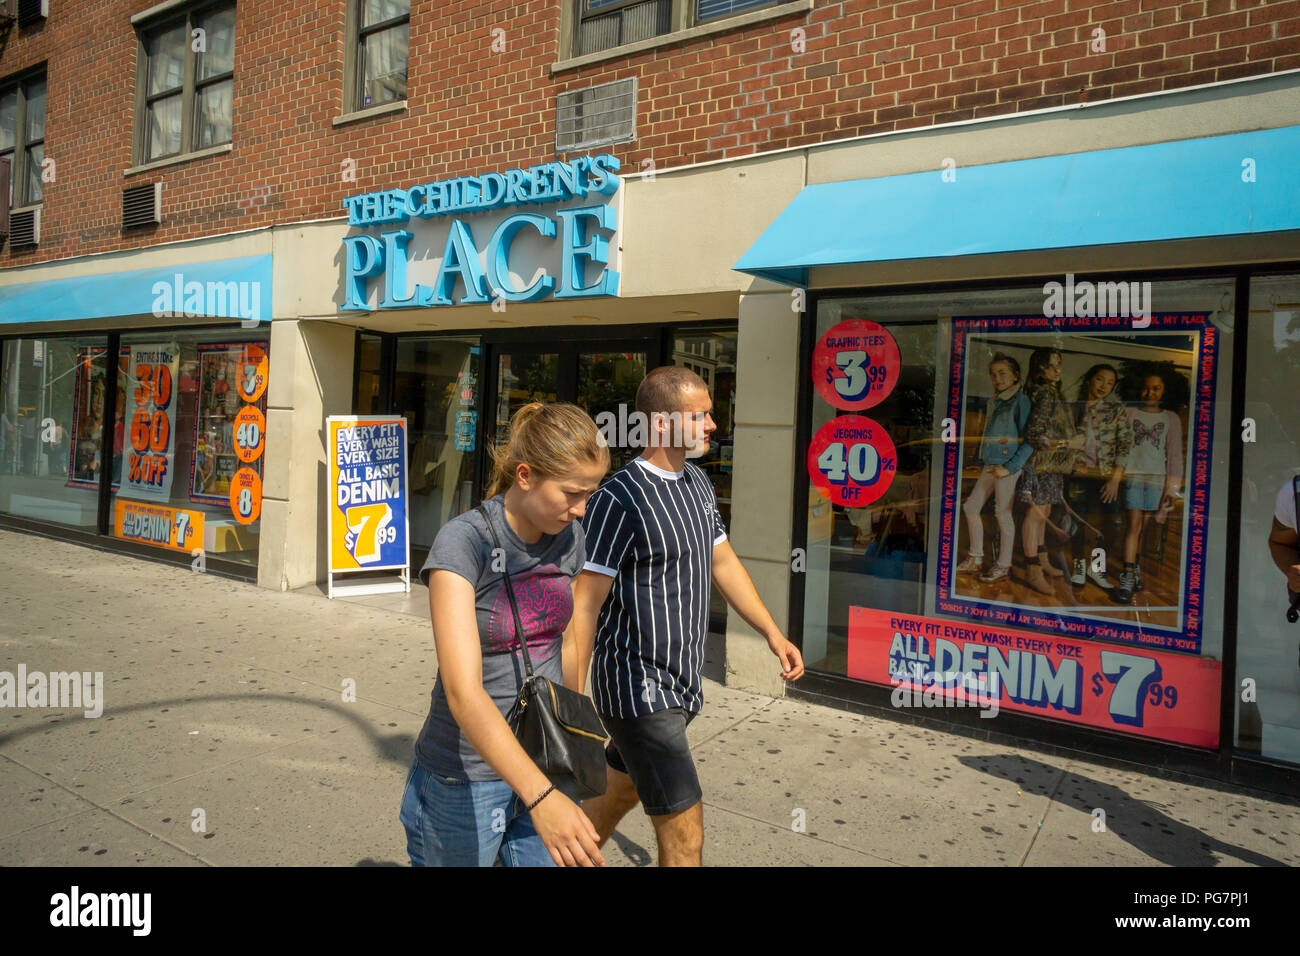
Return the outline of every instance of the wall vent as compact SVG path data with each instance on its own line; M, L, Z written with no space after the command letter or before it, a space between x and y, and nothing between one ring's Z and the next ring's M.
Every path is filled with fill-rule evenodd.
M556 148L558 154L603 145L628 142L636 139L636 110L637 88L636 76L625 79L560 94L557 98L557 125Z
M18 211L10 213L10 229L9 240L11 249L38 245L40 240L40 233L41 209L31 209L24 211Z
M162 182L124 188L122 193L123 209L123 229L131 229L161 223L161 198Z
M16 16L19 27L27 26L48 18L49 14L49 0L17 0L16 7Z

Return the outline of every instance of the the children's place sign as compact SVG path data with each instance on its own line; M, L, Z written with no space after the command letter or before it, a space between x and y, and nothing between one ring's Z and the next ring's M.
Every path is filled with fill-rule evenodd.
M387 416L355 417L334 415L328 419L330 492L329 525L330 573L397 568L405 570L408 564L407 477L406 421L403 417Z
M617 230L617 211L606 201L619 190L618 158L603 154L474 176L468 176L355 195L344 199L350 226L362 228L452 217L443 230L423 225L383 232L377 237L363 233L344 237L344 310L537 301L553 294L557 299L616 295L619 275L610 266L610 241L601 231L612 233ZM566 204L549 215L521 212L503 216L497 211L516 206ZM488 214L492 220L476 226L479 238L462 215ZM371 305L370 279L382 279L375 291L376 305ZM517 239L522 249L511 259Z

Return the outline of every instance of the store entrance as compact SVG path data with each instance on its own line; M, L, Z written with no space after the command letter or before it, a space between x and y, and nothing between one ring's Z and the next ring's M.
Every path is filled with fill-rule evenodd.
M633 410L637 388L657 357L658 342L653 336L561 342L504 342L488 345L487 368L490 381L486 383L489 414L484 430L484 447L503 448L509 438L509 421L517 409L530 402L569 402L579 405L594 419L608 411L619 419L619 405L625 406L624 416ZM611 471L617 470L634 457L638 450L611 443ZM488 455L482 464L485 491L491 475L491 459Z

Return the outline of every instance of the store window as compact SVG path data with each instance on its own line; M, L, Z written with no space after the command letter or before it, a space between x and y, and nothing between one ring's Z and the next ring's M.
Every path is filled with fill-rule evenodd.
M121 431L110 426L111 447L105 445L105 404L108 391L105 335L46 338L9 339L3 342L0 386L0 512L89 531L96 531L100 477L104 469L113 470L120 451Z
M411 539L417 547L430 547L441 525L474 505L474 483L477 449L481 346L477 337L418 337L397 338L393 413L404 416L408 422L409 450L409 523Z
M949 699L999 699L1000 707L1109 730L1206 747L1218 744L1232 335L1234 282L1216 279L1124 285L1126 309L1114 309L1119 284L1063 278L1034 288L911 296L823 298L816 309L810 377L811 409L805 460L808 482L806 569L795 580L803 589L803 654L812 668L888 686L938 689Z
M258 556L263 477L268 438L266 421L269 345L267 337L231 331L174 330L138 332L121 335L119 397L115 434L121 434L110 512L110 534L121 539L255 567Z
M140 59L137 107L139 121L137 154L141 164L232 142L233 80L235 44L235 5L227 3L196 5L180 16L148 26L140 32Z
M1236 747L1240 751L1300 764L1300 621L1288 620L1288 607L1300 608L1300 581L1293 569L1290 581L1283 569L1300 565L1296 544L1296 476L1300 474L1300 420L1297 416L1296 382L1300 380L1300 275L1256 277L1251 282L1248 340L1241 524L1238 537L1239 613L1236 675L1242 690L1237 696Z

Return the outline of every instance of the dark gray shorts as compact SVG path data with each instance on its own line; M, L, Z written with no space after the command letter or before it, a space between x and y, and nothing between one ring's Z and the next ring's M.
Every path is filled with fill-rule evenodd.
M646 813L651 816L671 814L689 808L702 799L702 792L684 730L696 714L677 707L638 717L624 718L601 715L601 719L611 739L606 749L606 760L611 767L630 776Z

